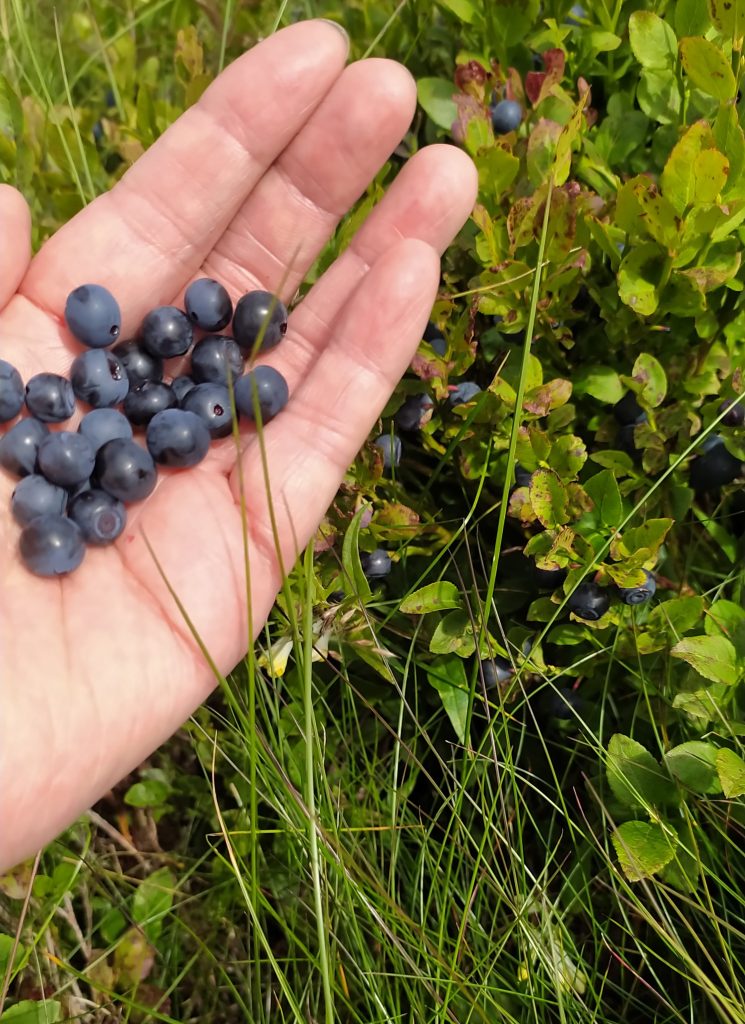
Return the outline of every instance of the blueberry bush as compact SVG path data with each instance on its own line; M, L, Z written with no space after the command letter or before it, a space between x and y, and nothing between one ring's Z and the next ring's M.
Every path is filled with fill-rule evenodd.
M480 192L471 220L444 257L440 292L418 352L320 526L313 549L290 573L256 653L173 740L44 853L36 875L24 864L1 880L0 969L8 980L3 1020L85 1020L606 1021L743 1021L745 758L743 574L745 423L745 140L741 94L745 8L723 0L603 0L583 7L560 0L464 0L240 5L178 0L136 3L125 15L111 0L93 0L51 29L40 12L12 0L0 68L0 177L21 187L33 207L36 245L118 177L204 89L226 61L280 24L311 15L335 17L350 31L353 58L380 54L402 60L416 76L419 106L411 129L318 261L299 297L340 252L408 158L423 145L442 140L465 148L478 167ZM314 777L318 838L307 798Z

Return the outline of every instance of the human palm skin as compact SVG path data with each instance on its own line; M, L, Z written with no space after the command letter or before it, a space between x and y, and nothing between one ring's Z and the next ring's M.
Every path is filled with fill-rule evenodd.
M51 839L174 732L209 693L216 681L150 554L151 548L221 673L232 670L254 638L249 635L239 477L246 497L253 629L262 627L281 582L281 565L289 568L330 504L341 479L415 350L437 290L440 254L467 218L476 196L475 169L464 153L450 146L431 146L412 157L344 253L291 314L287 337L265 358L289 380L291 403L264 431L272 499L279 529L281 562L275 549L256 434L243 432L239 471L232 438L216 443L204 463L189 471L162 472L154 495L131 508L127 528L115 546L89 550L79 571L54 581L29 575L17 558L18 529L8 511L15 480L0 470L0 764L0 870L10 867ZM251 288L267 288L289 300L337 224L402 138L415 110L415 86L405 69L390 61L368 60L348 65L344 34L326 22L310 21L281 31L238 59L130 170L112 191L99 198L56 234L30 262L28 210L16 191L0 185L0 354L28 377L43 370L65 373L80 348L69 336L62 317L66 296L78 283L103 283L116 295L123 310L122 338L133 336L144 314L155 305L181 301L189 280L206 275L221 280L235 298Z

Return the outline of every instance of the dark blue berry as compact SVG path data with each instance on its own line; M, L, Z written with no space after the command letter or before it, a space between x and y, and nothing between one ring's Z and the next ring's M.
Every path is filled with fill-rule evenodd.
M51 483L40 475L32 474L25 477L16 485L11 498L11 507L12 513L17 522L24 526L37 516L45 514L64 515L68 499L68 492L62 487Z
M545 712L552 718L562 721L576 720L577 716L585 709L585 702L576 692L569 688L560 688L556 691L548 694L544 701Z
M111 543L120 536L126 524L127 514L123 503L101 489L92 488L83 491L70 500L67 514L79 527L86 542L94 546L104 546Z
M276 346L281 340L287 329L288 313L286 307L277 297L266 291L257 290L245 294L236 305L233 321L233 336L242 349L252 352L260 336L262 338L258 351L266 351Z
M504 99L491 108L491 116L494 132L499 135L506 134L515 130L519 127L522 120L522 109L519 103L513 100Z
M202 278L193 282L187 289L185 295L185 308L187 314L194 324L206 331L220 331L230 322L233 312L232 302L228 293L222 284L212 279Z
M0 438L0 465L13 474L22 477L35 472L39 444L49 433L49 428L43 423L33 418L21 419Z
M146 381L128 392L124 402L124 414L133 425L140 426L146 426L157 413L175 407L178 403L176 397L171 387L167 384L157 381Z
M509 682L516 671L509 659L497 654L493 659L482 660L480 663L481 671L483 672L484 682L487 689L491 689Z
M390 469L399 465L402 451L402 445L400 439L395 435L383 434L372 443L382 452L384 469Z
M474 382L466 381L451 387L448 399L449 405L454 406L466 403L472 400L482 389Z
M244 368L244 357L240 347L232 338L218 335L209 335L195 345L191 357L191 376L196 383L214 383L228 385L229 377L233 383L242 375Z
M106 442L115 438L133 438L132 426L122 413L113 409L105 408L103 409L95 409L83 416L78 428L78 432L85 436L96 452Z
M554 590L564 582L567 574L567 570L563 568L551 569L540 568L534 565L533 570L535 580L538 587L542 589L549 589Z
M646 581L641 585L636 587L626 588L619 588L619 594L622 601L628 605L639 605L651 600L656 591L656 582L652 573L645 569Z
M71 487L86 481L93 472L95 461L95 452L93 447L84 435L69 431L62 431L48 434L39 445L37 461L40 473L49 481L64 487Z
M584 582L577 587L569 598L567 605L568 609L578 617L590 621L599 620L608 610L610 606L610 597L608 589L601 587L593 582Z
M85 545L82 533L77 525L67 517L55 514L46 514L34 518L22 531L19 544L20 553L23 563L32 573L44 577L50 577L70 573L78 567L84 559Z
M360 559L364 575L369 579L377 579L386 577L390 573L392 566L392 561L387 552L382 549L377 549L370 553L360 553Z
M25 393L26 406L33 416L44 422L63 422L72 416L75 408L75 398L73 388L69 380L57 374L46 372L42 372L31 377L26 386Z
M176 397L178 403L180 404L191 389L195 387L196 383L190 376L182 375L173 379L170 385Z
M718 409L719 413L726 412L720 422L724 425L730 427L741 427L745 422L745 405L741 402L734 399L728 399L721 403Z
M151 354L136 340L127 340L119 343L112 350L113 354L122 362L128 378L130 390L147 381L161 381L163 376L163 360Z
M167 409L155 415L148 425L146 436L147 447L155 462L171 467L182 468L191 467L202 461L207 453L210 443L210 433L204 421L197 414L181 409Z
M420 429L425 418L434 405L432 398L427 394L413 395L405 401L394 416L394 420L399 430L406 432L413 432Z
M234 390L235 404L240 413L248 419L254 420L254 391L256 391L262 422L266 423L281 411L287 403L289 395L288 386L284 377L272 367L261 364L237 380Z
M423 339L428 342L435 353L440 357L444 357L446 353L447 347L446 339L438 327L432 321L428 322L423 334Z
M24 400L24 386L19 372L7 361L0 359L0 422L6 422L16 417L23 406Z
M565 24L576 25L580 25L582 21L587 19L587 13L583 6L579 4L575 4L571 8L565 20Z
M702 447L702 453L690 463L689 485L697 492L714 491L731 482L740 475L743 467L739 459L730 453L719 435L709 435Z
M193 339L193 329L191 321L184 312L173 306L161 306L150 311L142 322L140 333L143 345L150 354L161 359L166 359L184 355L191 346Z
M123 364L112 352L100 350L89 350L78 356L73 362L70 375L73 390L77 398L96 408L110 407L123 402L129 389L129 382Z
M232 432L232 416L229 390L224 385L211 383L202 383L190 390L181 403L181 408L197 415L206 425L212 438L215 439L227 436Z
M636 396L633 392L629 391L613 406L613 412L616 419L621 426L629 426L636 425L647 420L647 415L638 403Z
M65 308L65 320L72 334L81 342L91 348L104 348L114 343L119 336L121 329L121 315L118 303L108 290L97 284L86 284L75 288L68 296Z
M529 471L519 464L515 464L514 470L515 478L515 485L518 487L529 487L532 479L532 471Z
M139 501L150 495L154 489L157 481L157 469L149 452L131 439L116 438L103 445L96 455L95 476L98 486L106 491L112 496L125 503Z

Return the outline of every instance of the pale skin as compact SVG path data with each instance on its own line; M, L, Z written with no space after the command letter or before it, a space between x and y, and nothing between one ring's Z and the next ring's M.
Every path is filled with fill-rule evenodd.
M237 60L131 169L113 190L97 199L30 258L28 208L16 190L0 185L0 356L14 364L25 379L42 370L65 373L80 348L65 329L62 314L67 294L81 282L102 283L118 297L123 313L122 337L132 336L145 313L155 305L180 301L188 281L207 274L224 282L234 299L252 288L278 289L289 300L340 220L407 132L416 104L415 84L403 66L377 58L347 65L347 41L336 28L313 20L284 29ZM216 444L205 462L189 471L162 473L154 495L131 508L127 530L113 548L90 549L79 571L51 581L31 576L17 558L18 529L8 509L15 481L0 469L0 741L2 809L0 872L34 854L170 736L211 692L216 680L160 575L146 544L145 536L220 671L227 674L243 657L249 644L241 504L235 445L231 438ZM286 567L313 535L343 476L410 361L437 295L440 255L468 217L476 197L476 171L463 151L438 144L413 156L349 247L292 313L287 337L266 359L287 377L291 403L264 431L272 493ZM240 460L245 487L254 633L265 621L281 582L256 437L246 430Z

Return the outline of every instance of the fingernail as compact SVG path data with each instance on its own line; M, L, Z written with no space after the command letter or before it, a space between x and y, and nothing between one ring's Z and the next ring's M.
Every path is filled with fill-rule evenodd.
M349 51L350 43L350 37L343 25L333 20L325 18L318 19L318 20L334 27L344 38L347 49Z

